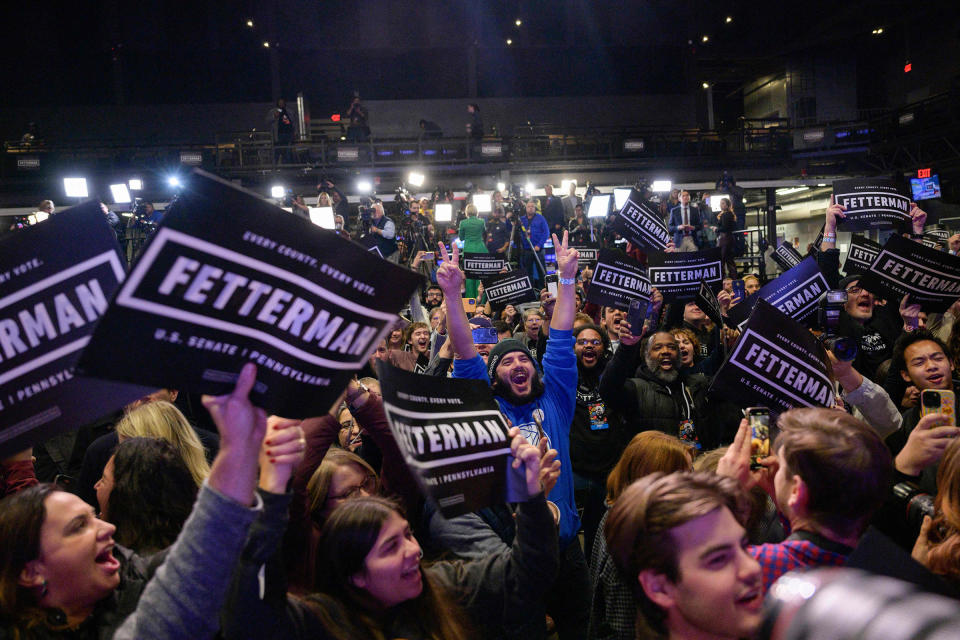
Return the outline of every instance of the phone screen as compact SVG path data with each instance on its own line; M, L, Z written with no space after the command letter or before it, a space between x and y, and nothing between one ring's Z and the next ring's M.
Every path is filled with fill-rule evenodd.
M748 423L751 429L751 466L758 467L758 461L770 455L770 447L769 426L770 416L769 409L762 407L751 407L746 410L746 415Z
M746 296L745 287L745 283L743 279L733 280L732 285L734 297L742 301Z
M545 282L549 295L555 299L558 295L558 280L559 276L556 274L551 274L546 276L545 277Z

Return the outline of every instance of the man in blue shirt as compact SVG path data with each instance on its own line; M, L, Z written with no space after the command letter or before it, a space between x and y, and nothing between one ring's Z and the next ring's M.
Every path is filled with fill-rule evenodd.
M540 214L536 212L536 200L532 198L526 202L526 215L519 219L522 248L520 262L534 284L534 288L538 291L544 287L544 280L545 274L539 265L544 264L544 257L543 246L550 234L550 230L545 218ZM539 257L539 262L535 256Z
M528 349L519 340L509 339L500 342L490 351L486 365L477 353L466 315L458 305L448 309L447 332L457 358L454 362L454 377L478 379L489 381L502 413L534 445L544 439L557 451L561 466L560 476L550 496L559 508L559 536L561 560L559 575L546 604L548 614L556 621L561 640L586 637L589 614L589 583L584 556L577 537L580 524L575 502L569 436L575 409L578 374L572 331L575 314L576 279L579 257L577 251L568 247L568 238L565 232L562 244L554 235L559 277L558 293L542 365L542 376ZM437 281L448 299L457 299L465 276L458 266L459 252L455 246L451 257L441 244L442 263L437 272ZM533 218L529 203L526 222Z

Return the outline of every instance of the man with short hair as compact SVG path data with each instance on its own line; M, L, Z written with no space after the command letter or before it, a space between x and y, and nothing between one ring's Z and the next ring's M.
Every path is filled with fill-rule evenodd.
M428 312L441 305L444 300L443 291L438 285L432 284L426 288L424 300L424 306Z
M709 319L696 303L691 301L685 304L683 315L683 322L682 327L691 330L695 335L699 344L699 353L696 354L695 360L698 361L707 358L710 354L710 346L713 341L713 332L709 327L710 323Z
M577 185L575 181L570 181L568 188L568 194L562 198L563 208L564 206L565 217L569 220L574 218L576 214L576 209L578 206L582 209L582 200L577 194Z
M448 310L447 329L458 359L454 361L454 377L488 380L502 413L534 445L542 440L557 451L562 470L571 468L569 434L576 401L577 370L572 331L574 316L574 295L578 258L577 250L569 248L566 233L561 243L554 235L559 278L558 293L540 373L533 356L521 342L510 339L500 342L491 350L486 367L477 353L466 316L461 306ZM572 474L562 472L550 496L559 508L560 572L546 604L548 613L556 622L561 640L585 638L589 614L589 587L584 554L577 537L580 523L576 507ZM443 261L437 273L437 280L448 298L457 294L465 276L458 266L459 252L455 247L451 256L441 247Z
M371 215L372 220L369 231L374 237L375 244L384 258L391 262L399 263L399 253L398 246L395 239L396 230L395 223L385 215L383 205L379 199L373 202L373 211Z
M764 586L767 590L783 573L799 568L844 565L886 495L893 470L891 454L873 428L843 411L821 408L791 409L780 415L777 424L780 431L771 449L773 455L760 461L765 467L759 472L750 472L751 428L746 419L742 421L733 444L719 462L717 473L738 479L745 490L762 483L771 493L780 512L790 523L791 535L782 543L751 546L750 552L762 565Z
M521 240L521 265L531 278L534 288L538 291L544 287L544 275L543 271L544 259L543 245L549 237L549 226L545 218L536 211L536 202L533 197L526 201L526 213L518 222L520 226Z
M537 349L541 328L543 324L543 312L535 308L528 308L522 313L523 324L523 328L514 334L513 338L519 341L530 351L535 359L537 356Z
M680 192L680 203L670 211L668 229L673 235L674 243L678 251L682 252L699 250L700 240L700 230L702 226L699 208L690 203L690 193L685 190Z
M640 479L626 489L610 510L605 527L605 541L614 563L624 578L634 585L638 610L636 618L636 638L664 637L673 640L737 639L753 637L762 621L763 591L760 566L746 550L746 525L750 513L749 498L732 479L704 472L664 474L658 472Z
M545 195L543 207L543 214L548 223L551 233L561 234L566 227L566 222L564 212L564 206L560 198L553 193L553 185L547 184L545 187Z
M504 213L503 206L498 204L493 207L490 218L486 224L487 242L486 244L488 252L499 257L507 258L511 240L512 228L512 223L508 220L504 219Z
M625 315L623 311L615 307L609 306L604 306L601 311L601 325L605 330L609 338L610 352L614 354L620 345L619 331L621 321L624 319Z
M762 287L758 276L754 274L748 274L743 277L744 283L745 295L748 297L759 290Z

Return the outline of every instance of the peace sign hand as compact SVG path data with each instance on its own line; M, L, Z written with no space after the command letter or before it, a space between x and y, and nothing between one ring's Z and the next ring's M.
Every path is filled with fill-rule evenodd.
M443 291L446 298L460 298L462 286L465 280L465 276L463 272L459 267L459 248L454 242L452 248L452 255L449 255L444 245L440 242L439 246L441 258L441 263L436 273L437 282Z
M557 234L553 234L553 243L555 248L558 270L562 279L571 279L576 278L578 267L579 254L577 250L568 247L568 231L564 231L562 242L558 240Z

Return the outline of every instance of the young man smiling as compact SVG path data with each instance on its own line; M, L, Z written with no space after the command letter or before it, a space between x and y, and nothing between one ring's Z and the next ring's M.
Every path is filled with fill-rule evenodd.
M531 444L537 445L544 439L557 451L562 471L550 497L559 507L560 572L547 603L547 611L556 622L561 640L585 637L589 618L589 583L584 555L577 538L580 523L574 498L574 486L570 458L570 426L574 416L578 375L572 330L575 313L575 290L579 254L569 247L566 232L561 243L554 235L559 281L559 291L550 323L550 332L542 362L542 376L529 349L516 339L503 340L490 350L486 366L477 353L463 307L448 309L447 330L455 351L454 377L488 380L502 412ZM441 247L442 263L437 272L437 281L448 299L456 299L465 276L458 266L459 252L455 247L451 256Z

